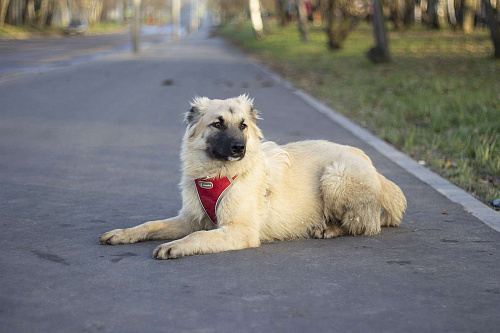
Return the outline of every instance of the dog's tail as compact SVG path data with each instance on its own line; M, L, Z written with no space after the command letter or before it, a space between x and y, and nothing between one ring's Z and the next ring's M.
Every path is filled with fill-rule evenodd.
M381 220L381 226L387 227L391 226L395 227L400 225L403 214L405 212L407 205L407 201L401 189L394 183L383 176L379 174L379 178L382 186L381 191L381 203L382 207Z

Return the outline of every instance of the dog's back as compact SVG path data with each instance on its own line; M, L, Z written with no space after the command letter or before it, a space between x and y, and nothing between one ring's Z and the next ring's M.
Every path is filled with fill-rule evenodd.
M378 173L367 156L359 149L326 141L317 140L292 143L282 146L267 142L262 145L268 168L268 210L262 231L262 239L281 239L303 237L309 237L312 229L326 228L328 224L337 224L345 229L345 234L370 235L380 233L380 226L398 226L406 206L406 200L399 187Z

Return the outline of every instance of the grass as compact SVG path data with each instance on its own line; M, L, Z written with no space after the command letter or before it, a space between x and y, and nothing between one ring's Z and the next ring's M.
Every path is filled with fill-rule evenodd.
M112 33L122 31L128 28L128 25L123 24L119 24L115 22L101 22L90 26L90 34L95 34Z
M21 26L21 27L4 24L5 25L0 27L0 40L13 39L26 39L30 38L34 33L38 34L42 33L38 31L34 28L29 26Z
M310 43L302 43L295 25L283 28L271 25L267 37L262 40L256 40L248 23L238 30L236 25L229 24L219 28L218 32L291 81L299 88L308 92L327 103L334 109L355 121L418 161L424 161L436 172L488 204L500 196L500 61L492 59L493 48L487 29L466 35L451 31L429 31L422 28L417 28L402 32L390 31L389 37L393 63L378 65L371 64L364 54L374 44L370 25L361 25L349 36L342 50L335 52L327 50L325 33L319 28L310 30Z
M24 26L14 26L6 24L0 28L0 40L8 40L17 39L21 40L37 38L58 37L63 36L63 27L48 27L40 29L35 26L28 25ZM102 22L89 26L88 35L112 33L122 31L127 28L127 25L115 23L116 22Z

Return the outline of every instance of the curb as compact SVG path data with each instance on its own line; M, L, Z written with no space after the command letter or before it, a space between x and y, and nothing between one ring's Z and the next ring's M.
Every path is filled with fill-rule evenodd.
M467 211L484 223L496 231L500 233L500 213L498 213L463 190L430 170L420 165L406 155L397 150L386 142L375 136L365 129L359 126L344 116L338 113L315 98L301 90L296 88L289 82L265 66L251 59L245 55L247 61L268 75L275 81L291 91L298 97L318 112L325 115L331 120L350 132L357 137L374 148L383 155L411 174L430 186L450 200L459 204Z

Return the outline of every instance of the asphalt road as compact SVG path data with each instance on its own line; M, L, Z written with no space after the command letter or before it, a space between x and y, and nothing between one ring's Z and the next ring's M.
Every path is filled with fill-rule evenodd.
M0 80L28 73L44 71L57 68L66 67L104 57L113 53L131 50L131 35L129 31L123 31L118 33L88 36L71 35L60 38L52 38L24 40L0 41ZM152 44L168 42L171 38L170 27L144 26L141 30L140 42L142 47L147 47Z
M288 89L280 85L221 40L201 32L181 42L155 44L138 56L122 53L90 62L0 82L0 332L423 332L497 332L500 325L500 234L401 168L337 124L312 109ZM163 261L154 260L151 253L160 241L118 246L99 245L97 238L104 231L174 215L180 208L179 184L179 148L183 131L182 114L189 109L189 100L198 94L220 99L235 96L248 92L264 119L260 124L267 139L283 143L305 139L326 139L365 149L380 172L401 186L408 199L408 211L400 228L383 229L380 235L369 237L343 237L327 240L301 240L263 244L260 248Z

